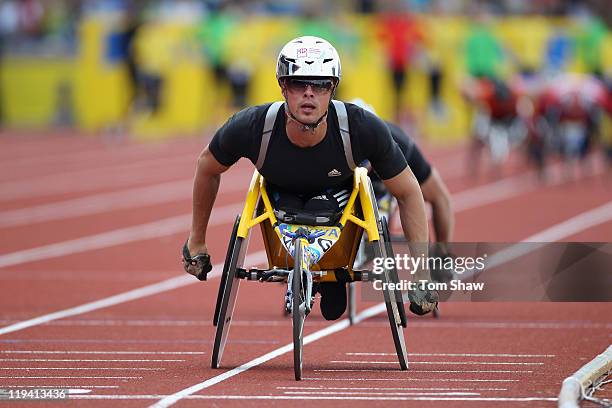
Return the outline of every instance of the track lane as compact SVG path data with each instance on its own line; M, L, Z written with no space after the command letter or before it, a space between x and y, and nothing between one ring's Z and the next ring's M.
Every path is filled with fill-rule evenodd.
M128 307L129 310L136 315L139 315L143 309L148 310L154 311L159 308L159 304L163 302L164 306L168 307L168 304L173 303L179 303L182 307L177 312L179 315L185 313L184 309L189 309L189 306L185 306L184 302L187 297L185 294L179 297L180 301L177 302L177 298L174 296L167 296L163 295L165 296L161 296L161 299L150 299L153 301L143 308L137 307L131 308L133 307ZM262 307L253 308L252 299L246 299L250 301L246 307L253 309L253 318L256 315L260 317L262 316L266 316L270 315L270 305L263 304ZM247 295L244 293L247 286L254 286L252 285L243 285L243 290L241 290L241 295L250 298L262 298L262 290L261 286L259 287L253 287L253 291L247 291ZM250 326L246 328L247 330L236 332L240 326L238 324L232 331L231 339L234 335L238 338L244 338L242 332L247 334L252 332ZM189 296L195 296L201 299L202 295L202 286L200 286L196 289L200 289ZM242 353L242 346L236 344L236 353ZM141 333L142 335L150 338L151 334L148 330ZM195 307L199 311L198 315L206 314L204 310L199 307ZM243 356L239 354L236 358L237 361L236 364L240 363ZM244 321L248 321L252 320L250 315L246 315ZM214 287L212 291L212 296L216 296L216 287ZM186 333L184 331L175 334L178 336L182 336ZM274 316L277 316L276 311L276 307L273 307ZM280 295L273 295L272 297L276 298L280 298ZM117 254L111 256L117 256L121 257L121 254L117 253ZM254 351L257 353L261 353L261 349ZM205 302L211 302L211 299L206 299ZM220 253L224 253L224 249L220 249ZM98 336L101 341L104 337ZM201 336L202 334L198 332L198 336ZM101 331L100 334L107 334ZM196 288L194 285L193 289L195 290ZM209 336L206 338L210 338L213 336ZM68 334L69 332L63 332ZM165 342L163 346L166 346ZM137 343L131 343L134 344L139 344ZM84 333L86 331L81 331ZM137 338L133 340L138 340ZM243 357L248 357L247 355ZM182 373L184 371L179 371ZM159 330L156 331L159 333ZM211 285L207 285L210 287ZM280 309L280 305L278 308ZM261 334L264 335L265 333Z
M264 310L251 310L253 309L253 305L248 302L247 302L249 309L249 311L253 311L255 315L259 316L263 315L261 313L265 314L265 305L261 305L264 306ZM242 337L239 331L237 334L235 328L232 335L238 338ZM239 353L244 353L244 347L240 346L237 351ZM238 358L238 362L239 364L241 358L245 356L240 355ZM249 299L248 298L252 298L252 297L247 295L247 299L248 300L251 300ZM229 351L231 346L228 346L228 353L231 352ZM187 296L181 296L181 298L187 298ZM162 304L168 304L168 302L162 302ZM261 286L260 288L256 288L260 291L261 291ZM249 329L249 333L253 332ZM249 320L248 318L245 320ZM384 322L383 320L383 324L384 326ZM244 292L243 295L244 297Z

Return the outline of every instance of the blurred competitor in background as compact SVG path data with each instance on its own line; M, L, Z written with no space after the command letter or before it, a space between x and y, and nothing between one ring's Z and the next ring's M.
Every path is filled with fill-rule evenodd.
M445 258L449 256L448 244L452 239L454 224L454 217L449 192L439 173L431 165L424 156L412 138L398 126L390 122L385 121L395 142L397 143L420 186L424 200L432 206L432 219L436 242L431 251L431 256L437 256ZM381 213L386 216L390 224L395 207L392 195L388 192L378 174L367 163L361 165L370 169L370 176ZM453 271L431 270L432 281L445 281L450 280ZM373 107L360 98L356 98L350 102L376 115Z
M511 149L523 141L525 134L523 124L518 115L518 108L519 94L504 81L496 77L483 76L476 78L470 78L465 81L462 87L463 98L475 108L470 146L470 153L468 157L468 173L473 176L477 175L482 150L486 148L489 153L494 169L499 172L501 166L510 153Z
M602 81L593 76L576 74L561 74L549 81L540 94L538 100L538 111L547 121L552 131L552 150L558 152L569 166L573 162L579 162L583 163L600 129L602 117L607 109L608 90ZM566 170L571 170L568 166Z

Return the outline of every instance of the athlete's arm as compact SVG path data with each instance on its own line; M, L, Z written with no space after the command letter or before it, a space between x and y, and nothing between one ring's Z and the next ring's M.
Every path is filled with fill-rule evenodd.
M207 146L201 153L198 159L195 174L193 188L193 204L192 225L188 243L188 248L191 255L202 253L208 253L206 245L206 232L211 212L215 201L219 186L221 174L230 167L221 164L212 154Z
M421 189L425 200L431 204L432 208L432 218L435 234L436 241L444 245L449 242L452 238L454 226L454 216L451 205L450 194L439 173L433 168L430 175L421 185Z
M248 157L252 162L258 151L258 144L253 144L253 126L257 127L257 134L261 134L261 128L263 124L263 117L266 111L263 106L248 108L233 115L215 134L210 143L201 153L198 159L193 188L193 206L192 225L188 244L188 248L191 255L199 253L207 253L206 240L206 232L211 212L213 207L220 182L220 175L235 163L242 157ZM261 127L254 125L261 123ZM257 150L252 150L255 145Z
M436 241L444 246L440 249L446 250L446 245L452 238L454 223L454 217L452 211L449 193L439 174L431 166L418 147L402 129L393 124L387 123L393 138L400 148L410 168L413 172L420 185L424 200L432 205L432 219L434 227Z
M391 178L383 181L387 189L397 200L401 223L405 238L411 244L411 251L415 257L422 254L427 257L428 227L423 197L420 187L414 175L408 166L403 171ZM415 278L429 280L429 273L428 269L422 269L416 272Z

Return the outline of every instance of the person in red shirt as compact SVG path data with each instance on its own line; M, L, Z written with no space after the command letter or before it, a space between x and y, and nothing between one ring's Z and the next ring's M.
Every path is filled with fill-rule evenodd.
M418 49L418 44L422 42L423 36L419 28L417 20L411 15L404 10L390 10L380 14L378 22L378 37L381 41L386 55L388 69L392 77L394 92L395 120L398 122L402 113L401 93L405 85L406 79L406 73Z

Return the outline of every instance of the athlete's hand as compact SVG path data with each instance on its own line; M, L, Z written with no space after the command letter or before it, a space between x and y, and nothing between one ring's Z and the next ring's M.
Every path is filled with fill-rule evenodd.
M417 315L424 315L433 311L437 306L439 299L438 291L417 287L417 289L408 291L408 295L410 303L409 309L413 313Z
M190 244L190 240L188 238L182 250L183 261L183 265L186 272L194 276L199 280L203 281L207 279L207 275L212 269L212 265L210 261L210 255L209 255L205 244L198 246Z

